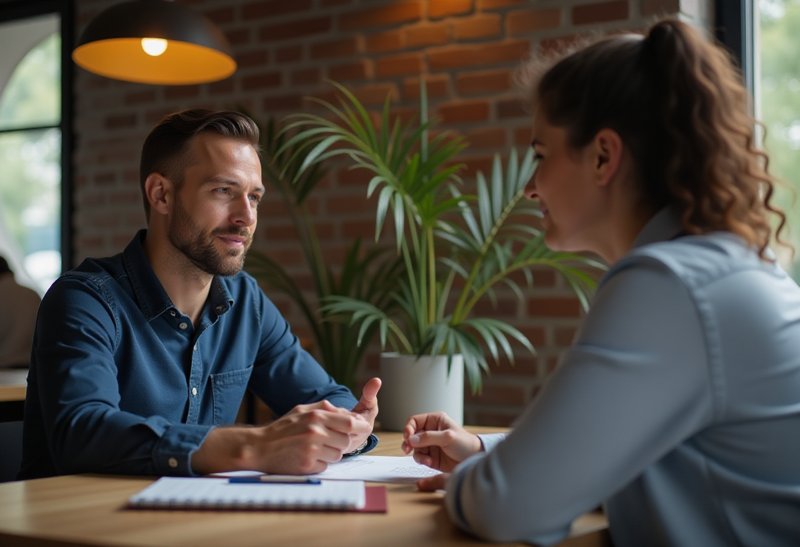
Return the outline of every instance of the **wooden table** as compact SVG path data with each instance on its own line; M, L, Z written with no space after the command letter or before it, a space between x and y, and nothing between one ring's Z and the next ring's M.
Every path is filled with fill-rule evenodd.
M28 369L0 369L0 421L13 421L22 419L27 385Z
M411 484L388 484L388 514L284 512L133 510L124 508L127 498L150 483L152 479L93 475L73 475L0 484L0 545L5 547L86 545L103 546L137 546L238 547L242 546L411 547L475 545L482 543L453 527L442 505L441 494L421 493ZM589 514L580 518L573 527L572 536L561 545L572 547L611 547L605 520L601 515ZM400 455L400 433L380 433L381 442L373 454Z

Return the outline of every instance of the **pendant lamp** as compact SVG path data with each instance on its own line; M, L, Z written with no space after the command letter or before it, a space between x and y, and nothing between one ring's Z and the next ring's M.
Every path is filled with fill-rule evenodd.
M147 84L172 85L199 84L223 79L233 74L236 68L229 43L222 32L206 17L176 2L164 0L133 0L114 5L98 14L86 27L72 53L73 60L84 69L109 78Z

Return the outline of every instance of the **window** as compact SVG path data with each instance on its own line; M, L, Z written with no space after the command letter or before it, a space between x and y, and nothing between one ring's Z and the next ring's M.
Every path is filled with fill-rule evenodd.
M786 248L775 246L780 262L796 280L800 280L800 153L800 58L797 54L800 49L800 36L796 30L800 22L800 0L740 0L727 2L716 2L716 30L721 41L727 45L740 60L746 82L754 98L754 114L766 127L766 137L763 144L770 157L770 172L783 182L777 191L776 202L788 215L788 228L783 233L795 249L794 255Z
M800 57L800 36L797 32L800 24L800 0L759 0L754 14L755 28L755 101L756 115L764 124L767 130L764 145L770 156L770 169L786 186L778 193L777 203L789 216L787 235L795 249L795 257L784 251L781 256L782 261L795 279L800 279L800 192Z
M4 37L0 60L0 165L4 166L0 172L0 254L6 257L19 281L43 292L70 262L69 206L69 126L68 75L63 74L62 68L71 69L61 45L66 15L64 2L0 2L0 32Z

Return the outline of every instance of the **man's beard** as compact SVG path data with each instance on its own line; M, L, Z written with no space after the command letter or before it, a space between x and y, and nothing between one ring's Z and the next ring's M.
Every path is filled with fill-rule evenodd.
M215 229L210 232L205 232L196 226L190 216L178 201L175 206L174 216L169 225L168 236L173 246L179 250L197 267L203 271L212 275L230 276L236 274L243 268L246 253L252 242L252 237L247 229L233 226ZM220 253L214 246L215 236L227 234L247 237L243 250L231 249L225 254Z

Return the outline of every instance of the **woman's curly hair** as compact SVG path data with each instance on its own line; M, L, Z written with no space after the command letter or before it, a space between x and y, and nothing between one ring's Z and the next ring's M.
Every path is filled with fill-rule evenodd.
M652 26L646 35L628 34L604 38L565 56L547 67L538 59L528 67L528 85L538 112L552 124L566 129L570 145L576 149L587 145L601 128L611 128L618 132L633 156L642 191L639 197L643 206L657 209L669 205L680 211L684 233L699 234L722 230L732 232L757 249L763 260L772 235L770 215L777 217L776 237L778 241L786 223L786 215L772 203L776 182L769 173L767 154L758 147L755 138L756 122L749 114L749 97L735 64L723 48L707 39L690 25L676 20L663 20Z

